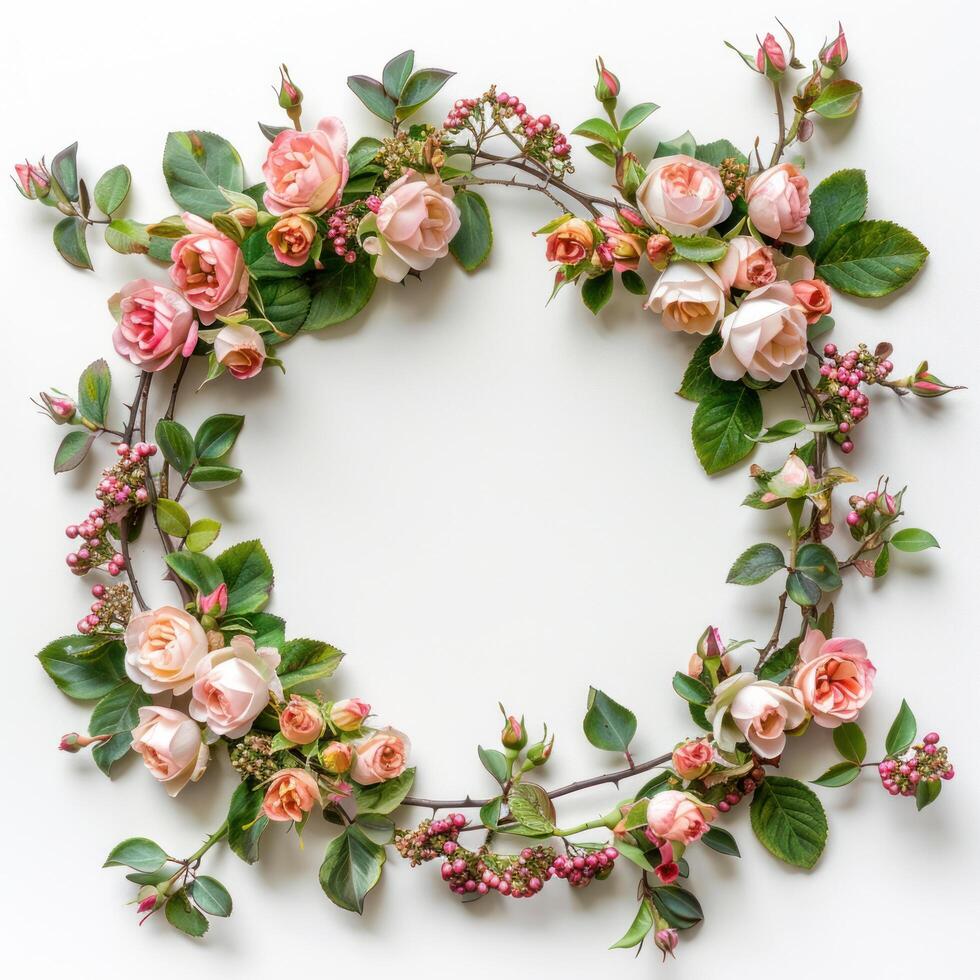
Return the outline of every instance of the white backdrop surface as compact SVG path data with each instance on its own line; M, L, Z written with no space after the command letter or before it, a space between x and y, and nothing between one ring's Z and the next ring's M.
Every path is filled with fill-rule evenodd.
M226 379L182 398L181 413L193 423L220 409L248 416L233 459L246 469L240 489L193 500L192 511L225 520L224 542L261 535L277 568L273 611L287 618L289 635L323 637L349 653L332 689L367 698L381 717L412 734L420 793L441 796L490 791L474 752L499 730L498 700L559 734L549 779L555 785L617 764L584 742L580 723L590 682L634 707L640 718L636 757L650 757L690 732L686 711L668 682L709 620L730 636L767 637L777 584L742 590L723 584L728 565L745 546L777 531L771 516L737 506L747 486L744 467L708 480L689 447L690 405L673 394L693 344L666 331L630 297L620 296L595 320L569 290L545 310L550 277L532 230L552 216L548 202L520 191L489 191L497 237L489 266L469 279L449 260L403 288L381 284L365 316L286 347L287 377L273 371L242 387ZM224 759L172 803L131 759L110 784L87 760L55 751L60 733L85 726L87 711L55 692L32 655L81 615L88 590L65 571L63 528L89 509L96 463L53 480L49 464L60 434L35 415L27 396L53 384L70 390L83 364L108 356L119 402L134 374L111 353L106 296L145 268L93 242L94 274L71 271L50 248L52 214L21 202L11 188L4 196L0 259L5 295L5 685L2 927L4 964L39 976L122 977L151 969L188 976L251 976L311 964L318 973L487 978L514 971L653 973L658 953L606 952L632 920L634 880L626 869L581 894L555 882L535 902L456 904L432 867L412 871L395 857L361 919L338 910L323 897L315 876L328 832L312 822L303 851L275 828L264 837L262 862L250 869L223 848L209 854L207 867L231 888L236 912L197 944L154 920L139 930L122 873L98 869L108 849L125 835L147 835L184 854L221 819L234 778ZM22 4L4 14L2 161L52 154L77 138L83 175L126 161L136 182L128 214L147 221L172 211L158 166L167 129L210 128L235 142L255 179L267 145L254 122L278 120L271 83L282 59L306 92L307 120L338 113L353 136L382 132L343 85L348 73L376 73L391 54L413 44L420 62L459 70L431 111L495 82L570 128L591 114L592 59L600 52L625 83L624 99L662 104L637 141L643 153L689 127L702 140L769 141L774 127L767 88L721 45L725 38L751 50L753 35L775 28L772 4L493 5L492 14L430 0L420 5L101 3L88 13L58 2L44 19ZM971 391L937 403L878 397L849 462L869 490L880 472L909 483L908 520L935 532L944 550L896 558L885 582L851 581L838 608L839 631L864 638L879 669L876 693L862 721L878 747L902 696L951 746L959 775L928 812L886 796L871 775L847 790L821 791L832 825L828 851L810 875L777 864L752 838L745 806L725 820L744 850L741 862L699 848L690 863L707 922L683 938L671 976L748 975L759 959L795 977L859 976L889 968L898 976L966 963L977 909L975 607L976 396ZM976 290L963 228L976 217L975 4L817 4L782 8L805 59L843 17L852 53L846 72L866 86L856 121L822 127L805 149L812 182L843 166L868 170L871 215L908 224L932 249L925 271L906 293L875 304L835 298L838 343L894 341L899 372L927 356L939 375L968 383L975 372ZM835 759L829 733L818 730L788 757L786 771L810 779ZM565 801L563 822L593 817L612 797L603 791ZM603 169L579 148L576 181L598 188ZM792 414L788 394L783 412L769 399L769 421ZM162 600L166 588L143 573L150 595Z

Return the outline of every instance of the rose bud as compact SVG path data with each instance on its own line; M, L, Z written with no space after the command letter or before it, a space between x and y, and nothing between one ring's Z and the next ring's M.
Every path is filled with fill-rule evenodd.
M308 745L320 738L325 728L325 721L317 705L308 699L294 694L280 715L280 731L287 740L299 745Z
M519 723L514 715L508 716L501 705L501 710L505 718L505 724L501 732L501 742L505 748L520 751L527 743L527 735L523 717Z
M15 182L20 192L24 197L32 200L37 199L42 199L48 195L50 188L50 176L42 163L37 165L27 162L15 165L16 178Z
M656 268L663 268L666 264L667 260L674 250L673 244L668 236L660 234L654 234L647 239L645 251L648 259Z
M112 738L112 735L102 735L91 737L72 732L63 736L59 744L59 750L75 754L82 749L94 744L100 744L107 741Z
M256 376L261 370L266 358L266 348L262 336L253 328L245 324L230 324L223 327L214 339L214 353L219 364L223 365L235 379L244 380Z
M280 106L286 110L287 114L298 130L303 98L303 93L291 80L288 69L284 63L280 67L281 84L278 95Z
M664 962L668 953L673 957L674 953L679 941L677 930L673 928L660 928L655 935L655 945L663 952Z
M798 304L803 311L808 325L812 325L831 312L832 306L832 300L829 286L819 278L799 280L791 284Z
M767 33L756 54L756 69L770 78L777 79L786 71L787 61L783 49L771 33Z
M955 390L962 390L964 386L957 385L953 386L947 385L934 375L928 372L928 361L923 361L919 366L914 377L908 379L908 386L915 395L922 397L938 397Z
M55 395L44 392L39 393L40 403L36 402L51 419L57 424L64 424L71 421L76 416L76 405L72 399L55 390Z
M527 751L527 760L535 767L543 765L547 762L552 753L554 744L554 735L549 741L547 738L547 725L544 729L544 734L541 741L530 746Z
M226 583L222 583L208 595L199 593L197 599L198 608L202 613L210 616L215 619L219 618L225 614L228 604L228 589Z
M694 739L682 743L675 748L672 754L672 764L677 775L687 781L698 779L705 775L712 766L714 758L714 752L712 747L706 739Z
M254 227L257 222L257 209L254 207L248 207L243 205L234 207L227 212L229 216L236 220L243 229L248 229Z
M621 89L620 82L616 75L607 69L601 57L597 59L596 66L598 77L595 88L595 95L597 100L604 103L611 100L615 100Z
M819 60L824 66L832 71L836 71L846 62L848 55L848 48L846 38L842 26L839 21L839 29L838 36L831 42L823 47L819 54Z
M640 164L638 158L631 152L627 152L621 155L616 165L616 180L625 197L632 200L635 196L646 175L644 168Z
M370 713L371 706L356 697L335 702L330 709L329 718L331 725L337 730L347 732L355 731L360 728L363 722Z
M349 770L353 759L353 750L349 744L336 741L332 741L321 751L321 760L325 768L332 773L339 774Z

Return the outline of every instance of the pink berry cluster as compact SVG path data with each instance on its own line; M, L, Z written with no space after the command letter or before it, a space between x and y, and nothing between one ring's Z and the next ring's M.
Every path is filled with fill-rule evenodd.
M859 390L861 385L870 385L885 381L894 367L888 356L891 351L890 345L881 344L873 354L863 343L857 349L841 354L835 344L829 343L822 349L826 360L820 365L819 372L821 376L820 389L829 393L831 398L824 404L838 423L837 431L831 436L844 453L850 453L854 447L851 434L853 427L866 419L870 411L870 401L867 395Z
M482 99L465 98L467 99L458 99L448 113L443 123L443 129L456 132L463 128L474 110L481 104Z
M327 221L326 237L335 254L348 263L353 263L357 258L356 252L351 246L355 238L359 218L354 217L349 206L338 209L331 214Z
M866 532L879 526L883 519L894 518L898 513L898 500L879 485L878 489L870 491L863 495L852 495L849 499L851 509L845 519L853 537L858 540L865 536Z
M424 820L416 829L396 832L394 839L394 845L403 858L410 859L412 867L439 857L451 857L458 848L457 842L460 831L466 827L468 822L462 813L450 813L444 818L436 820Z
M459 848L455 850L453 859L444 862L441 868L441 876L456 895L484 895L492 891L514 898L529 898L541 891L555 857L554 848L539 846L525 848L517 855L496 854L488 851L472 852Z
M588 886L594 879L605 880L612 872L616 861L620 853L615 847L609 846L604 848L586 853L570 854L566 856L557 855L546 871L546 879L554 877L568 881L570 886L583 888Z
M128 624L132 611L133 595L127 584L119 583L108 587L102 584L97 584L92 587L91 593L95 601L91 604L89 613L76 623L77 631L82 634L97 633L115 633L118 627L124 627Z
M931 782L954 779L955 771L948 758L947 748L938 744L941 736L934 731L925 735L921 741L912 747L911 754L903 758L883 760L877 767L883 788L891 795L914 796L918 786L922 781Z

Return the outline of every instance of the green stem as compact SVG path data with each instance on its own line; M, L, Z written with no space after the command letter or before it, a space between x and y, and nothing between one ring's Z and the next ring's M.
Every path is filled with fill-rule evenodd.
M208 837L198 850L186 859L186 864L190 865L196 862L212 847L226 836L229 830L229 824L227 819L215 832Z
M609 827L609 816L594 819L569 828L556 828L553 836L566 838L588 830Z

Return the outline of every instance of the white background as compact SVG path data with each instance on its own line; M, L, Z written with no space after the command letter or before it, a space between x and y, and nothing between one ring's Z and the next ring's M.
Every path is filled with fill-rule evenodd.
M245 411L248 420L232 460L246 469L239 489L191 500L192 513L225 520L224 544L261 534L278 569L274 611L288 618L290 636L320 636L350 653L330 691L367 698L381 717L412 734L420 793L489 792L474 751L499 731L497 700L558 732L551 785L619 764L587 744L579 727L590 682L632 706L641 718L635 754L646 759L692 731L669 682L709 620L731 637L767 637L778 583L745 590L723 584L730 561L751 542L778 535L777 517L738 507L748 485L744 468L706 479L688 443L692 406L674 394L693 343L667 333L626 294L594 320L570 289L545 309L551 277L531 231L553 215L545 198L493 188L496 246L488 266L470 279L449 260L404 288L381 283L366 316L286 347L287 376L271 371L245 386L226 379L181 399L180 414L192 425L215 410ZM87 586L66 573L62 529L88 511L98 460L54 480L49 463L62 433L36 415L27 397L50 385L71 389L83 364L109 357L119 400L132 390L133 372L112 353L106 296L147 267L91 241L96 273L71 271L50 248L53 212L20 201L11 187L3 196L5 537L3 891L4 958L47 975L127 977L152 962L189 976L257 976L260 969L484 978L542 968L649 975L659 954L605 951L632 920L634 880L628 868L581 894L555 882L535 902L456 904L432 866L411 871L394 857L360 920L327 902L315 877L328 832L313 821L302 853L293 837L271 829L255 868L216 848L206 864L233 892L236 913L197 944L154 920L139 930L121 871L99 869L107 850L124 836L144 834L183 854L222 820L233 777L224 758L173 803L132 759L110 784L86 758L56 752L61 732L84 728L88 710L58 695L32 657L44 642L71 629L87 603ZM235 142L254 181L267 146L254 122L281 122L270 86L283 59L306 94L308 125L322 114L341 114L354 137L382 131L343 85L349 72L379 73L385 59L412 43L420 63L456 68L460 74L433 103L431 118L493 81L570 128L594 112L592 58L600 52L624 80L624 99L662 104L637 141L642 154L690 127L701 140L770 141L775 127L766 85L721 44L726 38L751 51L754 33L774 29L772 4L495 5L479 16L462 4L284 4L101 4L91 13L58 2L43 16L21 3L4 14L2 161L52 154L77 138L83 176L126 161L137 183L128 214L147 221L172 212L158 166L167 129L210 128ZM760 959L795 977L856 976L890 967L900 975L965 960L976 909L975 620L976 401L971 391L937 403L877 396L850 463L870 490L881 472L908 483L908 521L934 531L944 550L895 558L886 581L850 580L838 610L839 631L865 639L880 673L863 725L878 747L902 697L949 743L960 775L926 813L886 796L871 774L846 790L821 791L831 822L830 846L810 875L779 865L752 839L745 806L725 821L744 849L741 862L698 848L690 863L707 922L683 938L672 976L745 975ZM835 299L838 344L891 339L899 373L927 357L942 377L970 384L975 373L976 287L969 223L976 219L975 4L784 4L804 61L844 17L852 53L847 72L866 86L858 118L821 127L806 151L812 181L848 165L868 169L871 214L915 229L933 253L912 289L880 303ZM787 772L811 779L835 758L829 734L817 728L787 759ZM595 816L615 798L602 792L570 799L559 808L564 823ZM599 189L603 169L579 148L576 182ZM788 394L767 402L770 422L796 414ZM169 596L143 561L143 579L153 598ZM782 445L758 457L775 463Z

